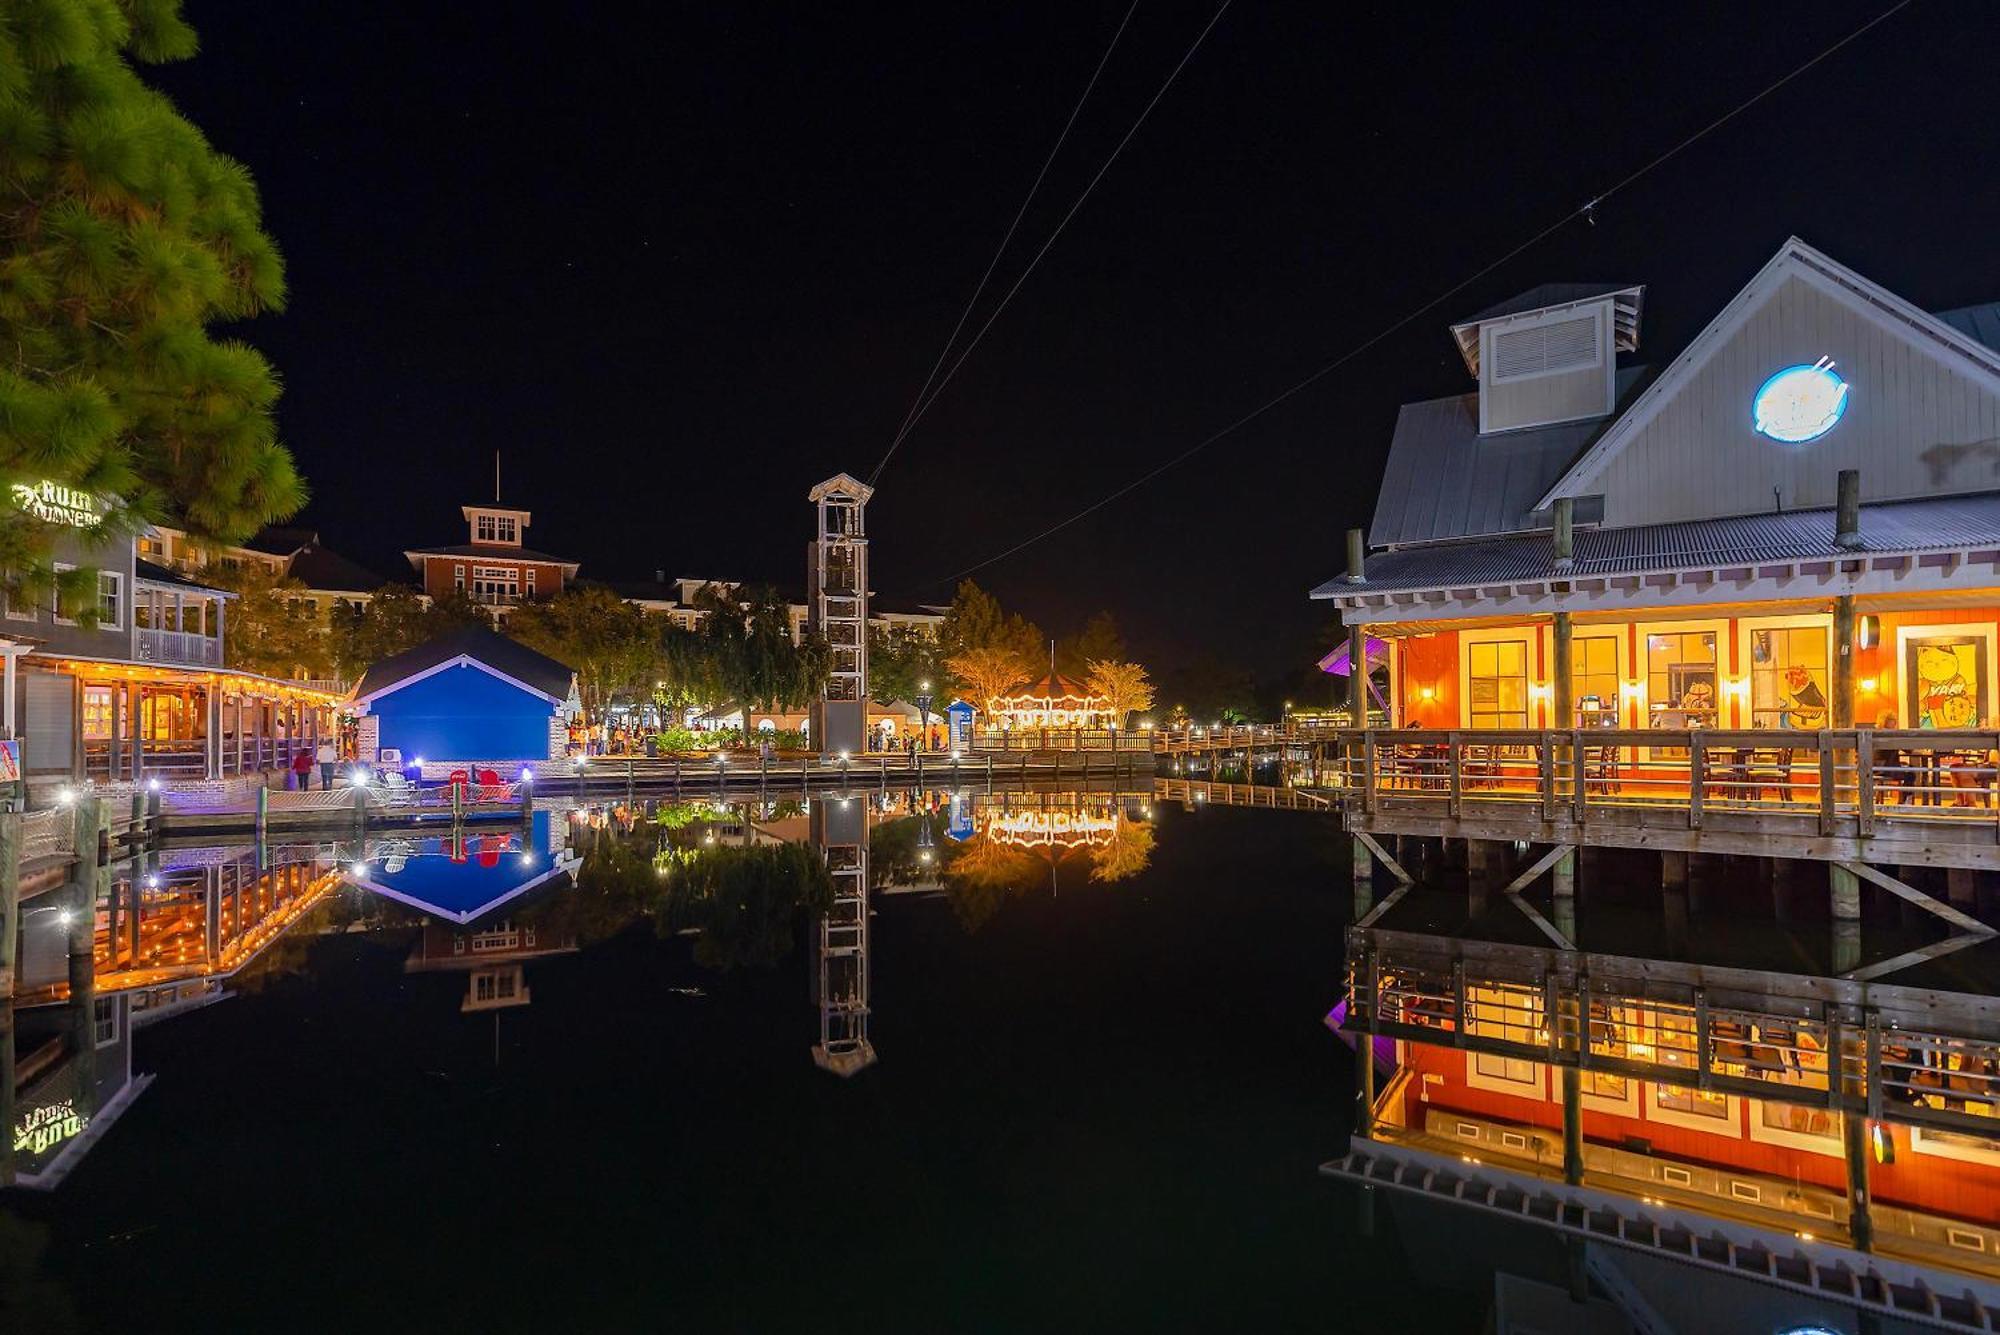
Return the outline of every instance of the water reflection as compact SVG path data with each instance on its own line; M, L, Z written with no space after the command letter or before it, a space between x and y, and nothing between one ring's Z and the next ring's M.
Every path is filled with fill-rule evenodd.
M132 1067L131 1032L156 1021L305 971L315 942L348 934L395 946L406 974L463 974L460 1012L498 1012L532 1004L534 964L634 929L690 938L694 962L717 972L773 966L804 951L812 966L821 1022L814 1060L847 1074L870 1063L869 893L943 895L967 928L986 923L1009 898L1074 876L1079 883L1123 881L1146 867L1154 842L1146 793L1024 793L924 790L788 799L542 804L517 828L398 833L268 846L208 845L146 849L105 870L95 896L88 883L56 888L27 901L14 1002L0 1010L0 1126L8 1129L0 1169L20 1186L54 1188L152 1080Z
M1499 1218L1540 1220L1569 1255L1545 1275L1555 1297L1609 1310L1644 1305L1668 1328L1711 1328L1719 1302L1761 1330L1886 1320L1942 1302L1948 1325L1984 1322L2000 1304L2000 1002L1980 993L1716 964L1521 945L1482 938L1478 911L1454 933L1420 929L1443 914L1440 891L1420 891L1349 934L1349 994L1327 1019L1356 1050L1356 1138L1351 1152L1325 1169L1390 1201L1412 1238L1439 1227L1485 1229ZM1500 1278L1528 1326L1562 1310L1528 1270ZM1732 954L1790 949L1784 924L1730 923ZM1738 1293L1744 1273L1794 1293ZM1973 953L1962 962L1972 972L1993 966Z

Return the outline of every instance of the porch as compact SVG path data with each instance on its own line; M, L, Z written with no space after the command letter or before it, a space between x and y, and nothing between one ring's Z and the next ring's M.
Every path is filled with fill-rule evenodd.
M288 769L300 753L315 756L322 740L336 735L333 695L241 673L178 671L132 665L60 660L53 666L78 679L80 775L98 783L219 779Z

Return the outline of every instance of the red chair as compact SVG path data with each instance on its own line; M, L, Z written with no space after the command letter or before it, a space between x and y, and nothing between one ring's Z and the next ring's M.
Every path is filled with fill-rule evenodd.
M467 785L471 782L467 769L454 769L450 774L447 782L451 785Z

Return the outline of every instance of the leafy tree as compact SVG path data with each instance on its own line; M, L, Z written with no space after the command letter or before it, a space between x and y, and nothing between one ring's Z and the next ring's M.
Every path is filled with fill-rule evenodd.
M1152 709L1155 693L1145 668L1137 663L1109 661L1090 661L1088 665L1087 682L1090 693L1106 698L1115 724L1122 727L1129 714Z
M699 633L700 648L710 660L701 673L746 708L799 708L819 693L830 670L831 655L823 640L815 634L793 643L789 606L768 585L745 591L741 597L711 584L698 591L694 601L702 616Z
M175 0L23 0L0 8L0 313L7 334L0 360L0 482L51 481L110 501L103 536L128 536L144 520L171 520L201 539L232 543L299 508L306 490L273 425L278 379L260 354L241 342L211 338L207 326L282 307L286 289L279 253L263 229L258 192L244 167L214 150L165 97L144 85L128 62L159 63L192 57L197 43ZM17 585L47 585L55 529L10 507L0 510L0 559Z
M1205 651L1186 661L1169 679L1166 694L1178 706L1187 709L1195 722L1207 724L1230 718L1247 718L1256 710L1256 692L1254 679L1247 668L1223 662L1212 653Z
M951 675L939 636L921 627L892 625L870 628L869 671L871 695L878 700L914 702L924 682L930 682L936 703L948 703Z
M504 626L508 636L575 669L585 718L599 721L615 696L635 696L651 688L660 662L660 638L642 610L601 586L584 584L565 589L546 601L522 603L513 610Z
M356 678L373 664L445 633L472 626L491 629L492 621L484 609L461 594L428 602L413 586L390 583L377 590L373 598L360 606L336 605L330 618L330 638L336 663L344 676Z
M1113 615L1107 611L1100 611L1092 616L1079 634L1057 642L1057 663L1062 672L1073 677L1085 675L1094 662L1123 662L1130 656L1125 641Z
M806 914L826 912L832 906L833 886L823 858L811 847L795 844L714 847L692 858L660 864L670 873L657 920L662 931L677 932L691 927L701 933L694 947L694 959L703 966L724 971L743 966L771 967L791 953L795 924Z
M201 578L236 595L223 613L225 660L229 666L274 677L322 678L330 675L334 656L328 632L314 604L303 596L304 587L299 581L279 574L260 563L209 566Z
M1039 661L1046 652L1046 642L1040 630L1018 614L1007 614L997 600L972 581L966 580L959 585L939 632L940 649L947 660L975 650L994 649L1010 651L1025 662Z
M965 688L968 697L984 712L991 714L995 700L1029 675L1028 660L1012 649L1001 647L980 647L964 651L950 658L948 664L952 677Z

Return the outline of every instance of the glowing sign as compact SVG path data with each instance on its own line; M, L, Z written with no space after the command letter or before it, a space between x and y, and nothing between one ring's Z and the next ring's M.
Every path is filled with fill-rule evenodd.
M38 483L17 483L12 486L12 493L18 507L44 522L82 528L96 527L102 519L102 508L98 498L85 491L43 480Z
M16 1153L38 1155L80 1134L86 1124L76 1110L74 1099L63 1101L31 1109L17 1123L13 1131L13 1148Z
M1823 358L1813 365L1794 365L1778 372L1765 381L1753 398L1753 421L1756 432L1789 445L1809 442L1827 433L1840 421L1849 400L1849 385L1834 371L1832 360Z

